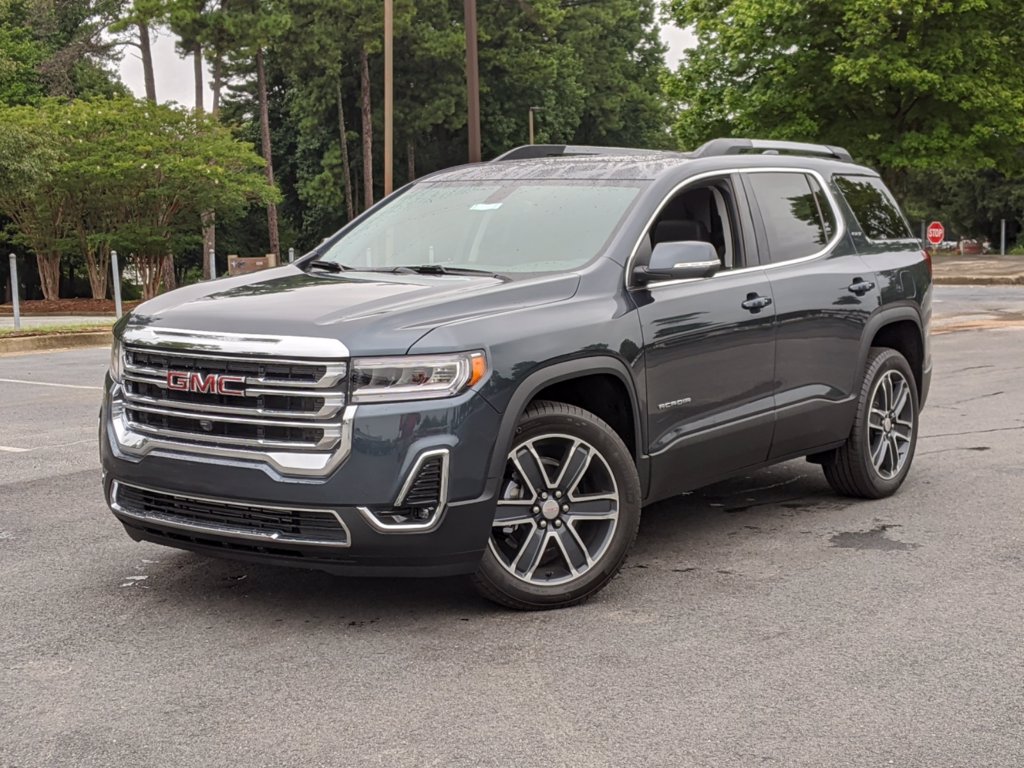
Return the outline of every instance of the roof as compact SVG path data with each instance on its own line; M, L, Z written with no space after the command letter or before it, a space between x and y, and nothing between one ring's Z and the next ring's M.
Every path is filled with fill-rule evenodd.
M526 145L512 149L490 162L462 166L438 172L429 177L431 181L560 180L596 181L601 180L651 180L674 168L697 161L704 167L734 168L740 166L800 165L814 167L860 169L846 150L837 146L751 139L715 139L690 152L628 148L567 145Z

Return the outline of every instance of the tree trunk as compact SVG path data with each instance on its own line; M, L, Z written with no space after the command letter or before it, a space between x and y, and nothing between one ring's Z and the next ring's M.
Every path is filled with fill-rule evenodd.
M147 100L155 104L157 100L156 93L154 69L151 48L150 32L147 22L139 21L137 25L139 36L140 49L144 72L144 77L146 96Z
M347 218L350 222L354 217L354 206L350 164L347 140L347 134L344 117L342 85L339 77L336 86L337 107L339 136L343 170L343 183Z
M215 54L212 59L212 102L211 113L215 120L219 118L220 105L223 86L222 77L222 62L219 54Z
M372 148L372 112L368 53L364 45L360 53L361 81L361 107L363 166L364 209L371 207L374 202Z
M94 299L105 299L106 297L110 267L110 249L106 245L94 250L86 246L85 251L87 270L91 293Z
M160 281L162 284L163 292L174 290L177 286L177 279L175 274L173 253L169 252L162 255L160 266Z
M263 49L259 48L256 53L256 63L262 149L262 153L265 160L265 171L268 184L273 185L274 180L269 119L269 108ZM280 258L280 249L277 212L276 204L272 202L267 204L267 210L270 251Z
M195 108L198 113L204 111L204 87L203 68L202 47L198 42L193 45L192 51L194 71L195 89Z
M61 274L60 267L60 255L56 253L37 254L36 256L41 288L45 300L59 300L59 287Z
M415 145L413 140L410 138L407 142L407 181L410 182L415 180Z
M159 291L161 280L162 265L164 260L161 256L154 256L146 254L134 257L133 262L142 280L143 299L147 300L156 296Z

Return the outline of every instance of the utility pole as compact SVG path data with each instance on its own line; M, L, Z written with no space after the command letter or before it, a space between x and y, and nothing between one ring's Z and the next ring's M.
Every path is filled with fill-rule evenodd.
M384 183L384 196L390 195L393 190L393 80L393 0L384 0Z
M479 78L477 44L478 35L477 30L476 0L464 0L466 44L466 66L468 106L468 127L469 145L468 158L470 162L481 162L481 155L480 109L479 92Z
M535 143L534 120L534 116L535 112L542 111L542 107L531 106L529 109L529 144L532 145Z

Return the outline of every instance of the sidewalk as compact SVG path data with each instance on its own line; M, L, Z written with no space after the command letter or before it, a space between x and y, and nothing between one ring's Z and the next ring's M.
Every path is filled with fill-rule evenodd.
M21 314L21 329L26 329L43 326L95 325L114 322L116 318L112 315L108 316L96 315L43 315ZM14 319L12 314L0 314L0 328L14 329ZM4 305L6 309L10 309L12 305Z
M935 253L932 260L934 282L938 284L967 285L1017 285L1024 286L1024 256L1020 255L999 256L998 254L972 255L961 256L957 253Z

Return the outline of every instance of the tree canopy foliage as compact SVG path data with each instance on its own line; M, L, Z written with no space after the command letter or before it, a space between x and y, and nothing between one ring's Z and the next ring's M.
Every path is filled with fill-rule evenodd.
M110 250L133 254L149 295L159 289L163 257L199 238L201 213L214 207L225 220L242 214L251 203L274 199L275 193L261 178L262 162L250 146L236 140L229 130L206 115L122 98L109 100L61 102L51 99L34 106L0 108L0 191L0 211L11 219L18 239L36 254L45 298L57 298L58 262L62 254L75 254L85 260L94 297L104 298Z
M668 11L677 24L694 27L698 45L688 52L668 87L681 108L673 130L682 144L692 146L715 136L752 135L771 138L820 141L847 146L857 159L879 168L894 183L907 171L972 171L995 168L1014 174L1024 169L1024 70L1019 63L1024 55L1024 37L1019 28L1020 3L1016 0L918 0L912 4L895 0L774 0L670 0Z

